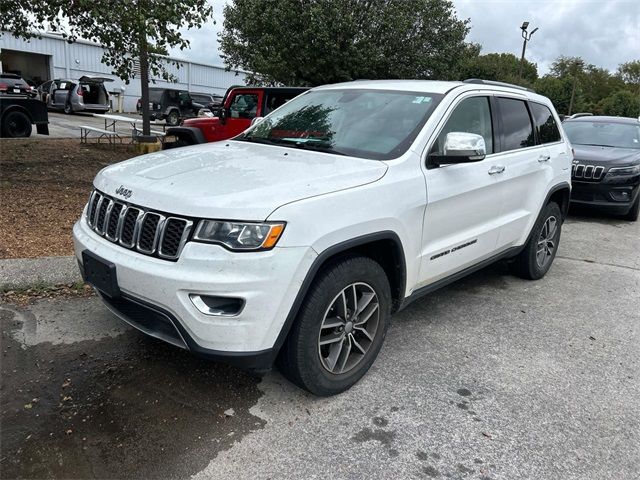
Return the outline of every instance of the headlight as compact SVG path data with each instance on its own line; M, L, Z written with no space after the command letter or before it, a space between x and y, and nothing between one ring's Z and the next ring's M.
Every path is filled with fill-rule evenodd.
M608 177L631 176L640 174L640 164L632 166L610 168L606 176Z
M221 244L231 250L261 250L270 249L274 247L279 239L285 227L285 223L245 223L229 221L211 220L201 220L199 223L194 235L194 240L202 242Z

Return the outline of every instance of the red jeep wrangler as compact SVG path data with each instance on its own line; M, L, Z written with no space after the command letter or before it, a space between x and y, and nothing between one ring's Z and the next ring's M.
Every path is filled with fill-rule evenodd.
M214 117L200 117L183 120L181 126L168 128L166 134L168 140L164 142L163 149L173 148L209 142L225 140L236 136L248 128L254 118L265 116L269 113L308 89L301 87L231 87L226 93L221 106Z

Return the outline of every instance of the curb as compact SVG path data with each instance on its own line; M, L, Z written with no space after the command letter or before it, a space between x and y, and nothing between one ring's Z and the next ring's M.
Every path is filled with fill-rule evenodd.
M46 257L30 258L8 259L0 260L0 289L17 288L25 288L39 283L52 284L61 284L72 283L82 281L77 262L75 256L64 256L62 257Z

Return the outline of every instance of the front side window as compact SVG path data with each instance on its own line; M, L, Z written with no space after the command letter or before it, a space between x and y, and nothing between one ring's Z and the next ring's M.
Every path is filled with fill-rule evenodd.
M406 152L443 96L439 94L420 92L362 89L351 88L310 91L288 102L237 139L241 140L277 144L294 148L303 148L370 159L381 160L396 158Z
M562 139L556 122L550 109L544 105L536 103L530 103L531 109L535 124L540 144L559 142Z
M584 121L568 121L563 124L564 130L572 145L587 145L636 149L640 149L640 125L613 122L589 121Z
M450 132L458 132L473 133L481 136L485 139L486 153L489 154L494 153L493 142L493 129L489 99L488 97L472 97L464 100L456 107L444 126L432 148L430 153L442 155L446 136Z
M234 98L230 106L231 118L241 118L252 119L257 115L258 99L258 94L237 94Z
M500 109L504 133L503 144L503 151L513 150L533 146L535 143L533 126L528 111L525 101L508 98L497 98Z

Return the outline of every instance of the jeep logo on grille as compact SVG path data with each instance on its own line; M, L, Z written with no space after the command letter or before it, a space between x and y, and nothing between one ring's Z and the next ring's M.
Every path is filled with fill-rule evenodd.
M124 188L122 185L117 189L115 190L115 194L123 196L125 199L129 199L132 195L132 190Z

